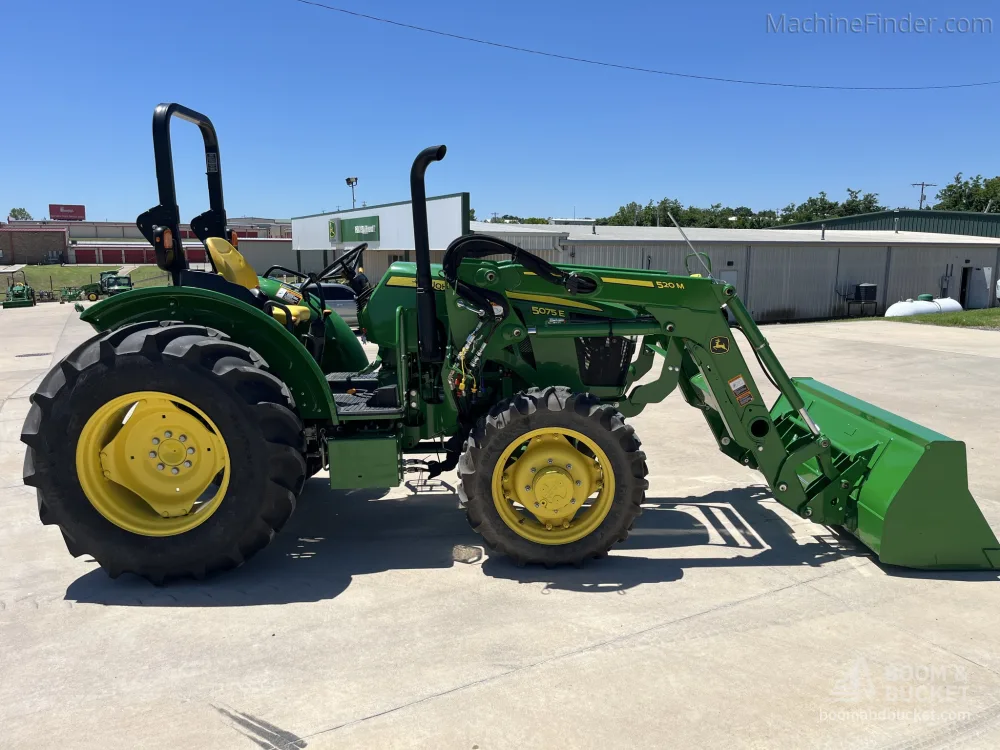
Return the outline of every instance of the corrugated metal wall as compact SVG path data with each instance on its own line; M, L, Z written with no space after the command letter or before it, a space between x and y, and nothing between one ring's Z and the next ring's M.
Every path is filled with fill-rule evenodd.
M891 248L886 296L888 304L907 298L914 298L921 293L931 293L938 297L942 290L942 277L951 269L951 278L945 290L946 295L960 301L962 270L963 266L980 267L991 267L993 282L997 279L997 249L992 247L904 246ZM990 306L996 305L995 289L991 289Z
M513 233L495 234L490 232L491 235L516 245L524 249L534 252L546 250L558 250L560 237L553 234L531 233Z
M745 303L755 319L761 322L834 317L836 306L835 281L837 277L838 247L814 247L760 246L751 248L751 271Z
M993 284L998 277L1000 250L992 246L840 246L830 243L809 244L798 242L785 245L765 245L694 243L697 250L708 253L715 276L734 284L751 313L762 322L839 318L847 315L845 297L851 295L856 284L873 283L878 285L877 314L882 315L889 304L924 293L938 294L946 265L954 266L949 296L959 298L963 266L992 267ZM686 275L684 259L691 252L685 243L576 242L559 246L556 236L511 233L502 237L553 263L664 271L671 274ZM393 259L412 258L412 251L370 250L365 253L365 271L374 282L382 277ZM325 263L320 252L299 251L302 270L319 271ZM442 263L444 251L431 251L432 263ZM696 258L689 261L693 272L700 270ZM997 305L995 290L991 290L990 305ZM331 252L326 262L334 260Z
M693 243L698 252L706 252L711 260L714 275L734 284L751 313L760 321L800 320L843 317L847 315L846 297L852 295L855 284L872 283L878 284L877 315L894 302L926 292L938 294L945 263L954 264L955 269L949 294L957 299L960 292L961 266L994 267L992 279L997 280L1000 251L994 247L956 246L907 246L891 248L883 246L838 246L826 243L777 245L758 245ZM684 258L691 252L684 243L578 243L571 245L554 262L611 267L660 270L675 274L685 275ZM991 305L997 305L995 289L991 293ZM697 259L691 259L692 271L697 272Z
M262 274L270 267L274 265L281 265L295 270L297 262L295 254L292 250L291 240L279 240L244 238L239 241L239 250L244 257L253 267L258 274Z
M660 270L675 274L685 274L684 259L691 252L685 243L654 243L647 244L625 243L584 243L566 244L568 259L561 262L610 267ZM693 243L698 252L704 252L709 256L713 270L744 267L747 246L743 244ZM701 265L693 257L690 262L694 273Z
M890 211L827 219L775 227L777 229L817 229L824 225L829 229L900 231L908 231L995 237L1000 237L1000 214L996 213L987 214L955 211L911 210Z
M882 314L887 307L885 277L888 248L883 246L849 246L838 248L839 256L836 283L837 302L831 317L847 316L846 298L852 296L856 285L864 283L877 283L877 314ZM852 310L853 314L858 314L858 310Z

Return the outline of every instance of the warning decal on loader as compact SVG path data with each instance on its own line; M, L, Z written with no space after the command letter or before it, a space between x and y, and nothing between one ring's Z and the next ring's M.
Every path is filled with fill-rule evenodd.
M753 401L753 396L742 375L732 378L727 382L734 393L740 406L744 407Z

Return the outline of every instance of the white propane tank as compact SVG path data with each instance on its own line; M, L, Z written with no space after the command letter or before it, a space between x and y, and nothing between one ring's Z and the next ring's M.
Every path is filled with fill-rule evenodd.
M950 298L937 298L935 299L909 299L895 303L886 310L885 318L945 312L960 312L964 309L958 302ZM920 295L925 298L930 295Z

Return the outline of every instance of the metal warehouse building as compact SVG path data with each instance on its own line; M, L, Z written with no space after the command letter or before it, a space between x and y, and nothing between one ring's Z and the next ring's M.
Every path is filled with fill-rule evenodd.
M927 232L943 234L957 234L1000 238L1000 214L963 211L953 211L900 209L819 220L795 224L782 225L781 229L818 229L824 226L828 229L837 229L918 232Z
M684 230L697 250L710 257L714 275L733 284L756 319L762 322L834 318L848 316L848 303L857 284L875 284L875 306L866 313L882 315L889 304L924 293L953 297L969 309L997 306L996 270L1000 265L1000 240L994 238L913 232L823 230L750 230L693 228ZM654 269L685 275L684 259L690 252L676 228L598 226L580 227L471 223L472 231L496 236L533 251L554 263Z
M304 272L318 272L344 252L365 241L369 247L364 256L364 270L371 280L379 280L393 261L411 260L414 246L411 203L403 201L391 203L297 217L292 217L292 257L280 263ZM451 194L427 198L428 226L432 263L441 263L446 246L455 238L470 233L469 208L469 193Z
M1000 265L1000 238L919 232L828 229L780 229L754 230L693 228L685 230L695 247L709 255L715 276L735 285L753 315L762 322L837 318L856 314L881 315L889 304L924 293L955 298L970 309L997 306L996 272ZM455 237L472 232L494 235L534 252L553 263L661 270L686 275L684 259L691 252L675 228L629 227L574 225L529 225L468 222L469 194L463 193L427 199L432 262L441 263L444 249ZM315 272L361 241L370 243L363 263L370 278L378 280L395 260L413 260L412 214L408 202L292 218L292 255L280 258L288 250L275 244L267 262ZM848 302L860 284L868 284L872 300L863 305Z

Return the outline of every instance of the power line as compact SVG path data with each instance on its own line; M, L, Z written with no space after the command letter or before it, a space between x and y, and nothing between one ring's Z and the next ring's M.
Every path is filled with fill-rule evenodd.
M850 86L806 84L739 79L675 72L579 57L523 47L442 31L350 10L310 0L292 0L298 3L398 27L449 38L516 52L628 71L698 80L735 84L786 88L855 91L913 91L954 89L1000 85L1000 80L967 83L911 86Z

